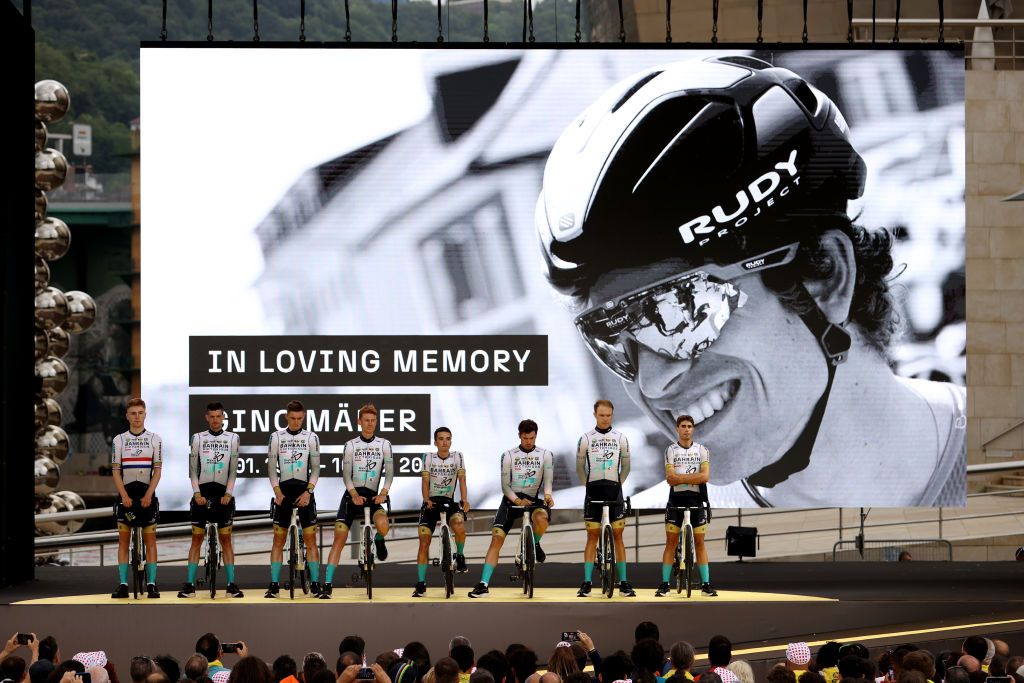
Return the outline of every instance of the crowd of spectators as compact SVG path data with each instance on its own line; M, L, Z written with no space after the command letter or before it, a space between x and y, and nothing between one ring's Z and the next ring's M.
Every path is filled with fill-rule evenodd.
M245 642L224 643L213 633L202 634L183 663L170 654L134 656L129 662L127 676L135 683L696 683L1024 683L1024 656L1011 656L1008 643L974 634L964 640L958 650L933 652L910 643L873 653L860 642L825 642L813 654L807 642L789 643L779 662L765 662L762 656L754 663L733 657L731 641L723 635L714 635L707 644L706 662L698 666L695 646L683 640L663 647L657 625L644 621L635 628L632 648L602 654L586 632L570 633L548 653L540 653L520 643L478 654L468 637L452 637L445 655L433 661L424 644L413 641L400 648L369 656L364 639L353 634L339 642L337 658L313 651L302 655L301 663L286 653L271 660L250 651ZM14 634L0 653L0 683L123 683L116 668L103 651L79 652L65 660L53 635L38 640L34 634ZM225 662L225 655L232 655L229 667ZM755 676L755 668L765 673Z

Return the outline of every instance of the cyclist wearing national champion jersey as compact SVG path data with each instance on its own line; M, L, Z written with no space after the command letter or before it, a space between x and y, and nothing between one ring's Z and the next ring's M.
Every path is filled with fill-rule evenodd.
M287 427L271 434L268 447L268 473L274 492L274 533L271 554L271 582L265 594L265 598L276 598L279 593L279 579L283 561L283 549L293 507L297 509L305 545L310 579L310 591L315 595L319 593L319 553L315 535L317 518L314 490L318 480L320 468L320 443L317 434L302 427L307 413L301 401L293 400L286 405Z
M702 582L702 594L711 597L718 596L710 584L708 560L704 541L708 523L704 505L708 501L701 489L710 479L710 454L706 447L693 441L694 419L688 415L681 415L676 420L678 440L667 448L665 454L666 481L671 488L668 505L676 507L691 507L691 524L693 528L696 559ZM666 510L666 545L663 553L662 582L656 592L657 598L669 594L669 580L683 521L683 512Z
M423 597L426 593L426 575L429 546L433 533L440 519L441 509L448 513L448 522L455 538L455 560L457 572L467 571L464 549L466 534L463 514L470 509L467 493L464 456L460 451L451 451L452 433L448 427L438 427L434 433L434 442L438 452L425 454L422 475L422 490L423 502L418 523L419 545L417 556L417 582L412 597ZM453 501L457 482L461 495L461 505Z
M342 468L346 491L341 501L336 519L334 539L329 556L326 579L320 598L327 599L331 597L333 577L350 530L355 520L363 518L364 507L369 506L372 520L376 530L375 545L377 557L382 561L387 559L388 554L384 538L389 529L387 515L382 505L386 500L394 475L392 447L390 441L374 435L377 424L378 415L376 407L369 403L359 409L358 418L361 434L345 444ZM380 489L382 474L385 481Z
M620 583L620 595L634 598L636 594L627 580L624 544L622 538L625 525L625 508L622 491L622 485L630 472L630 458L628 441L623 433L612 428L614 405L608 400L600 399L594 405L595 428L587 432L579 439L576 457L576 470L579 480L586 486L586 496L584 504L584 518L587 534L584 556L584 581L578 592L578 597L585 597L590 594L592 587L592 577L598 542L601 532L602 506L592 504L591 501L618 501L609 507L609 511L615 548L616 566Z
M508 532L525 511L521 509L511 509L510 506L530 506L536 545L536 557L538 562L543 562L546 556L539 543L549 523L549 511L554 503L552 496L553 456L550 451L536 446L538 426L533 420L526 419L520 422L518 430L521 445L503 453L501 459L501 481L504 496L494 518L491 543L486 555L481 580L469 594L471 598L485 597L489 592L488 583L497 564L501 548ZM537 496L543 492L543 503Z
M216 523L224 559L227 578L226 594L239 599L244 595L235 582L234 554L231 534L235 508L233 492L235 483L239 450L239 437L235 432L224 432L224 410L221 402L212 402L207 405L205 415L209 430L192 435L189 463L189 474L194 494L190 504L192 527L192 538L188 555L187 580L178 595L179 599L195 597L195 579L206 526L210 520Z
M132 527L142 527L146 553L147 598L160 598L156 585L157 561L156 527L159 516L159 500L154 494L161 477L162 455L162 442L161 437L145 428L146 404L140 397L128 401L126 414L129 424L129 430L113 437L111 467L115 486L120 498L114 509L118 528L118 562L119 584L111 598L128 598L128 585L129 538Z

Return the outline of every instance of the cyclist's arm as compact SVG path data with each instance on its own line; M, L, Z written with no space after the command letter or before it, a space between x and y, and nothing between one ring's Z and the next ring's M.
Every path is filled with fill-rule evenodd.
M709 463L705 461L701 463L699 472L692 474L680 474L674 475L677 484L706 484L709 480Z
M466 472L464 468L464 461L460 462L460 466L457 471L457 476L460 490L462 505L468 509L469 504L468 499L466 475Z
M587 482L587 477L586 468L589 443L586 433L578 440L576 456L576 472L579 482L585 485Z
M237 467L239 456L239 450L240 438L236 433L231 433L229 456L229 461L228 465L229 469L228 477L226 485L226 494L234 497L233 492L237 475Z
M115 487L122 501L129 499L128 495L123 482L122 469L122 452L120 434L114 437L112 444L111 467Z
M189 459L189 474L190 480L193 490L194 497L198 497L200 491L199 484L199 433L192 435Z
M354 449L351 441L345 444L342 462L342 474L345 488L353 498L358 495L355 489L353 478L353 471Z
M624 483L630 472L630 452L627 437L623 434L620 441L619 461L620 465L620 473L619 478L620 484Z
M309 474L306 489L311 492L315 487L318 481L320 469L320 444L318 436L311 432L309 447Z
M379 495L386 496L391 488L394 476L394 463L392 449L390 442L384 439L382 449L384 461L383 464L385 478L383 488L379 491Z
M152 449L153 449L152 460L151 479L144 498L152 498L161 478L162 466L162 441L159 436L154 435Z
M517 495L511 488L512 460L511 455L507 452L502 454L501 461L501 483L503 495L514 504L519 500Z
M280 478L277 467L278 463L279 447L276 432L272 432L269 438L268 445L268 455L267 459L268 469L268 474L273 490L279 494L281 493L280 484Z
M428 469L428 465L426 464L427 456L424 454L424 467L421 476L421 490L422 498L424 503L429 503L430 500L429 491L430 473Z
M553 466L553 456L551 451L545 451L542 464L543 474L543 495L549 498L552 494Z

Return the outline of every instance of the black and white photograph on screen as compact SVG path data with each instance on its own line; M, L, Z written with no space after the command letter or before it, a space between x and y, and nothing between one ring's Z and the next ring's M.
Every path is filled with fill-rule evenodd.
M942 50L746 51L650 50L402 50L386 55L360 50L142 50L143 191L146 272L143 331L143 387L156 428L183 443L180 455L167 448L165 473L181 464L180 483L165 474L162 502L183 507L187 501L188 396L217 394L230 410L231 394L430 394L430 427L397 454L429 451L433 427L447 425L465 458L469 495L475 509L495 508L501 499L500 454L518 443L517 424L526 417L539 423L537 445L553 452L555 508L581 508L584 490L575 473L576 440L594 426L593 403L601 397L615 403L614 425L630 440L631 470L623 488L636 508L662 508L667 498L663 460L680 414L693 416L696 440L710 450L709 498L714 507L954 506L965 504L964 121L963 63ZM189 388L188 338L203 335L545 336L547 343L547 385L318 386ZM266 479L248 478L236 485L239 509L261 508L269 494ZM419 479L397 477L391 493L393 509L419 508ZM342 487L325 478L316 496L323 507L337 505ZM221 92L221 109L198 104L211 92Z

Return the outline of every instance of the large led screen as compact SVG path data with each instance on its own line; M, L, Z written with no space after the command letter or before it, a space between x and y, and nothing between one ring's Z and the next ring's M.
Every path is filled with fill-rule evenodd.
M393 510L421 506L421 467L437 426L447 426L465 460L469 501L478 509L494 509L502 499L501 454L519 445L518 424L528 418L538 423L537 446L550 451L555 508L581 508L586 490L576 472L579 438L595 427L594 402L614 403L614 427L629 441L630 467L622 488L637 508L655 509L667 503L666 450L677 439L676 418L689 414L709 455L708 495L714 507L955 506L965 503L964 82L962 53L941 49L718 51L667 49L143 49L142 53L142 378L149 428L164 436L164 471L159 493L165 510L188 507L190 435L203 430L206 403L220 401L241 444L236 491L239 509L265 509L269 502L267 437L285 426L285 404L301 399L321 444L318 507L339 505L344 444L357 436L358 408L371 402L379 411L378 434L394 445Z

